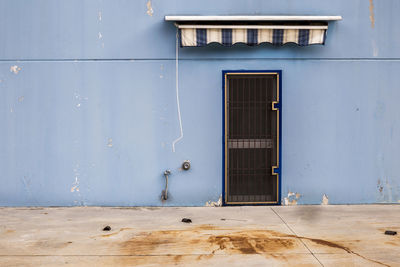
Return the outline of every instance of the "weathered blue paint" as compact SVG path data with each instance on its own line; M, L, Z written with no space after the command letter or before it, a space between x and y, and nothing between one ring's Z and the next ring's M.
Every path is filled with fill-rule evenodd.
M216 201L221 194L222 152L222 118L221 71L225 69L283 69L282 138L282 198L290 192L301 194L298 204L319 204L324 193L332 204L391 202L400 202L399 128L400 40L400 2L396 0L374 1L370 11L369 0L341 0L328 2L315 0L192 1L176 0L151 0L153 15L147 14L147 0L138 1L74 0L45 0L30 2L19 0L2 0L0 4L0 124L3 128L0 132L0 206L36 205L155 205L188 206L204 205L207 200ZM216 45L200 48L180 48L179 75L180 99L184 136L173 153L171 144L179 135L175 88L175 27L162 18L172 14L286 14L343 15L343 21L330 24L325 46L298 47L293 45L274 47L268 44L255 47L240 45L229 48ZM170 198L163 204L159 198L164 185L164 169L172 169L169 186ZM178 169L185 159L191 160L192 168L186 172Z

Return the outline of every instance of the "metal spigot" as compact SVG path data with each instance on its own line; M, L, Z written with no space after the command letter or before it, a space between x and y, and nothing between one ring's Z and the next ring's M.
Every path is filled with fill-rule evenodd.
M167 169L167 170L164 171L164 175L166 180L166 183L165 190L162 191L161 198L162 201L166 201L168 198L168 177L171 173L171 171Z

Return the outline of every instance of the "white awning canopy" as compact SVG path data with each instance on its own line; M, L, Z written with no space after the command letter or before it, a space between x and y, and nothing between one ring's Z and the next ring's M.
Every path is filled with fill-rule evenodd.
M251 46L263 43L270 43L274 45L282 45L288 43L294 43L300 46L306 46L314 44L324 44L329 21L333 21L342 20L341 16L274 16L267 16L165 16L165 21L174 21L179 30L180 36L180 43L182 47L194 47L205 46L211 43L218 43L226 46L230 46L240 42Z
M187 16L185 15L181 16L177 16L173 15L171 16L165 16L165 20L168 21L182 22L187 21L203 21L201 22L210 21L269 21L333 21L342 20L342 16L324 16L302 15L242 15L228 16L230 15L222 16Z

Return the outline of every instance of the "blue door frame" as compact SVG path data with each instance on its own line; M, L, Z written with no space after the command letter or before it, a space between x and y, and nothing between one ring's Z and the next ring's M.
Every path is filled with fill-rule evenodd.
M281 190L282 168L282 152L282 137L281 139L282 131L282 70L223 70L222 73L222 160L222 198L224 206L251 205L281 205ZM278 112L278 158L278 164L277 168L273 168L273 173L277 175L278 182L277 201L272 203L261 203L237 204L227 203L226 198L226 83L227 75L232 74L239 74L237 73L250 74L276 74L278 79L277 102L273 104L273 108Z

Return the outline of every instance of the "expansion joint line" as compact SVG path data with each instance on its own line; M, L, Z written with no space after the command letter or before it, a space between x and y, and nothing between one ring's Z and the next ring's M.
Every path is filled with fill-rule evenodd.
M297 237L297 238L304 246L310 253L319 263L322 266L324 266L321 261L317 258L307 245L306 245L302 239L298 237L298 236L294 231L283 219L271 206L271 209L281 220L292 233L293 235Z

